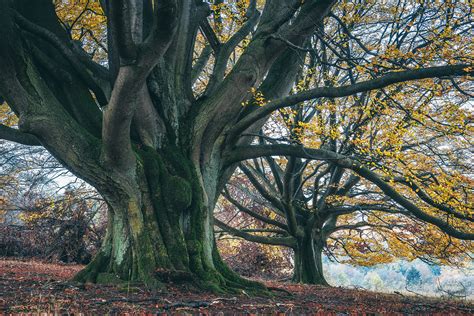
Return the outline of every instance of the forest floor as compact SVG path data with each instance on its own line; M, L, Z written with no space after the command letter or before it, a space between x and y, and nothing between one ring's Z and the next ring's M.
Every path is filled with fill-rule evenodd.
M185 285L171 284L164 289L154 291L132 286L110 286L90 284L81 285L67 281L84 266L76 265L55 264L32 260L25 261L0 258L0 315L13 315L22 313L50 315L56 314L63 315L73 314L92 315L115 314L152 315L166 313L186 315L193 314L230 314L249 315L260 314L287 315L291 314L332 315L378 315L383 314L398 315L474 315L474 303L463 300L450 300L411 296L399 294L388 294L359 290L330 287L295 285L286 283L266 282L267 286L284 290L273 290L274 295L265 297L253 297L243 293L239 295L219 295L202 292Z

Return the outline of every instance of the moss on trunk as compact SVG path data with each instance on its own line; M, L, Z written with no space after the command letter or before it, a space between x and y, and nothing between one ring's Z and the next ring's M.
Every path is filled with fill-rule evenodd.
M138 163L137 173L138 177L137 185L139 189L137 195L122 196L119 201L111 198L110 205L108 231L101 250L89 265L75 277L77 281L114 283L127 282L142 282L149 286L159 286L161 282L168 282L174 279L193 283L198 287L216 292L225 292L245 289L249 291L264 291L264 286L241 278L227 268L220 258L214 245L209 245L207 233L212 231L207 220L209 209L204 200L204 192L191 161L183 154L179 148L170 146L158 151L148 147L137 151ZM129 193L134 190L121 190Z

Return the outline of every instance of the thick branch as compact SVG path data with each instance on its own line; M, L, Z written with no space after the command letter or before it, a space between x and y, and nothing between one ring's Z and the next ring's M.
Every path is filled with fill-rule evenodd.
M128 0L115 0L110 2L110 12L109 16L111 27L111 31L117 45L120 56L122 60L121 63L128 64L136 61L138 53L138 49L136 44L134 41L132 31L132 15L137 14L133 10L132 1Z
M290 157L287 164L284 175L283 180L283 194L284 208L287 220L289 231L294 235L296 235L298 230L298 223L296 217L295 208L293 207L294 179L297 174L298 163L294 157Z
M222 80L224 77L227 66L228 60L234 50L241 41L253 30L255 26L258 22L260 14L256 7L256 0L251 0L248 8L246 16L248 16L248 19L238 31L226 42L220 45L216 51L215 63L212 75L209 82L206 93L212 93L216 87Z
M418 80L429 78L470 75L474 75L474 71L469 69L472 65L462 64L464 65L453 65L433 67L397 72L388 73L378 78L361 82L351 85L336 87L321 87L312 89L270 102L244 118L233 127L229 132L229 137L232 139L239 135L249 126L254 122L265 117L274 111L281 108L292 106L298 103L309 100L322 97L331 98L345 97L358 93L383 88L393 84L409 81Z
M215 33L212 28L207 19L205 19L201 22L200 27L201 31L209 42L210 46L214 52L218 52L221 44Z
M20 130L9 127L2 124L0 124L0 139L11 141L25 145L34 146L41 146L41 144L37 138L34 135L22 132Z
M135 156L131 147L130 132L131 121L137 107L137 103L141 100L139 95L144 88L146 78L158 61L166 52L172 40L177 28L178 14L178 9L176 0L162 0L157 3L156 12L153 28L144 43L140 44L139 49L140 54L137 55L137 60L133 60L129 65L126 64L121 66L113 89L110 101L104 112L104 118L102 135L103 141L103 158L106 164L113 166L124 171L129 171L134 168ZM124 57L134 57L126 54ZM126 35L128 40L131 35ZM120 5L116 10L121 9ZM133 32L130 29L128 33Z
M252 37L252 40L229 73L209 97L202 104L194 121L193 142L202 144L204 135L206 133L208 147L212 146L224 130L232 126L242 109L241 102L246 100L250 95L249 91L253 87L258 86L265 77L273 63L285 52L286 44L279 41L269 39L270 35L278 31L281 26L290 21L302 4L301 0L288 0L284 1L268 1L256 30ZM327 1L310 1L318 5L312 6L304 5L307 10L299 12L300 19L298 23L292 23L289 32L296 36L295 42L300 42L312 33L317 23L323 19L332 4ZM306 23L311 20L312 28L306 28ZM192 155L197 158L200 153L196 150Z
M191 73L191 84L194 85L194 84L197 80L201 74L211 56L212 52L212 49L210 45L206 45L197 59Z
M170 44L177 29L179 13L178 12L178 6L176 0L163 0L158 1L154 23L152 30L140 49L143 51L141 58L142 59L139 63L148 73L156 64L161 56L165 53Z
M280 144L273 145L258 145L240 146L236 147L225 156L225 164L228 165L249 159L268 156L293 156L315 160L320 160L334 162L338 160L346 158L346 157L331 151L320 149L311 149L300 146L296 146Z
M339 215L350 214L355 212L372 211L378 211L382 212L408 215L410 214L399 209L395 209L390 207L385 206L375 204L377 205L364 205L344 206L340 206L330 207L324 210L323 214L329 214L339 216Z
M78 58L73 50L69 47L57 36L55 34L44 28L31 22L15 11L15 18L17 23L25 30L46 40L58 50L68 61L86 84L94 93L100 105L106 105L108 101L108 97L104 91L109 89L103 89L98 82L92 75L88 73L85 66Z

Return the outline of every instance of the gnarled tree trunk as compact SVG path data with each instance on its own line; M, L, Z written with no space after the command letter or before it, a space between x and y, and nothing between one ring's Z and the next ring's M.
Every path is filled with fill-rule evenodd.
M167 146L161 150L145 147L136 151L138 161L135 179L128 179L119 183L118 187L109 188L102 193L110 206L107 234L100 252L90 264L75 277L78 281L103 282L107 283L127 280L144 282L150 285L154 285L161 281L177 280L193 282L201 287L217 291L230 288L260 287L256 284L240 278L223 265L214 246L214 240L210 217L212 206L208 202L201 177L197 174L192 162L181 149L175 146Z
M44 146L72 172L96 188L109 205L108 228L102 248L90 264L75 277L79 281L106 282L138 281L152 285L178 277L208 289L219 290L242 288L264 288L256 283L242 279L227 268L218 255L214 242L212 218L211 214L218 195L218 184L230 171L223 168L219 151L203 158L203 150L212 152L215 140L203 139L206 122L213 118L195 112L203 106L202 102L196 101L192 112L185 116L190 107L190 99L179 82L182 78L176 79L176 67L181 66L175 52L180 40L194 42L194 36L188 36L186 27L191 23L196 33L196 23L186 15L178 18L186 19L177 31L172 21L162 28L170 27L169 33L158 32L152 55L144 54L130 66L121 59L120 66L109 61L119 69L115 75L110 72L113 88L105 100L93 98L85 79L95 80L87 71L77 65L63 30L59 27L52 2L43 0L30 6L28 1L19 1L12 7L8 1L0 1L2 24L0 35L5 45L0 48L1 94L20 118L20 131L14 133L31 140L31 144ZM31 52L43 49L51 56L36 56ZM19 25L38 36L23 35ZM52 72L58 62L63 71ZM172 35L176 32L180 34L172 41ZM165 10L160 10L164 17L169 13ZM164 56L170 44L169 55ZM104 106L101 110L95 102Z

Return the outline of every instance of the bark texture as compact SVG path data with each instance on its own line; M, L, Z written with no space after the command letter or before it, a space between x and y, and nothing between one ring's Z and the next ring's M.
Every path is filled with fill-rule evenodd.
M231 278L240 281L242 288L246 282L231 274L229 279L223 277L222 273L220 263L216 264L212 235L208 229L208 207L204 200L204 193L191 161L182 154L180 148L173 146L167 146L159 152L149 147L136 150L138 165L136 173L138 186L124 182L121 194L105 195L110 207L108 230L102 249L92 263L75 278L81 281L104 282L143 281L152 286L160 280L165 281L169 280L193 282L204 288L218 291L226 288Z
M312 237L304 237L303 239L294 250L294 265L293 282L306 284L329 285L325 278L322 264L323 248L321 241L317 242Z

